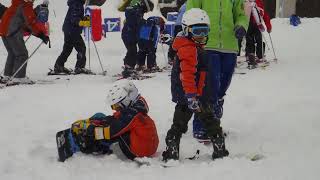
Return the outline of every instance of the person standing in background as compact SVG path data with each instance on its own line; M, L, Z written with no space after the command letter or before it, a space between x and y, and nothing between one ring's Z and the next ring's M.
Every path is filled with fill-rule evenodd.
M246 30L248 26L248 19L246 16L244 11L243 0L235 0L231 1L221 0L187 0L187 10L194 8L200 8L204 10L208 13L210 20L210 29L208 42L205 48L207 52L208 65L209 71L207 77L207 82L209 87L210 101L213 105L214 119L219 124L223 114L224 97L231 83L233 73L235 68L238 50L238 43L237 39L242 39L246 34ZM219 148L225 147L225 139L223 134L222 127L214 137L209 137L204 130L202 123L196 117L193 124L195 126L193 129L194 137L200 139L209 139L213 144Z
M7 9L6 9L1 19L0 26L0 37L1 35L5 47L8 53L7 60L5 65L4 74L4 78L2 79L2 83L13 84L33 84L34 82L27 77L26 78L26 73L28 56L28 52L23 38L23 34L26 29L30 29L31 33L42 40L46 45L49 41L49 38L44 31L40 29L36 24L36 16L33 7L33 0L11 0L11 6Z

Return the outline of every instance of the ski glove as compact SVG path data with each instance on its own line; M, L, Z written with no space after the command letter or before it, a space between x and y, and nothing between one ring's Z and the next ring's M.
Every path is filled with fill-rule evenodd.
M260 25L257 25L259 30L261 31L259 32L264 32L265 30L265 28L263 24L259 24Z
M194 112L200 112L200 104L198 98L194 95L196 94L188 94L186 95L188 102L188 108Z
M35 37L41 38L40 39L44 42L42 43L48 44L49 40L50 41L49 37L42 32L40 33Z
M83 20L79 21L79 26L84 27L90 27L91 26L90 17L91 16L84 16Z
M201 112L198 113L198 116L200 120L205 120L203 121L209 120L213 120L214 118L214 114L212 105L206 104L208 105L201 105L200 110L201 108Z
M234 32L235 30L235 35L237 39L241 39L246 35L246 31L244 27L242 26L236 26Z

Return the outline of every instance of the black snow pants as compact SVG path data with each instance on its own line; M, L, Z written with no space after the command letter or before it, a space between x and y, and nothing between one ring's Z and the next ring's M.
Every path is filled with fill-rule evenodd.
M246 55L251 54L256 54L259 59L263 59L262 58L264 54L264 49L263 45L262 34L259 29L255 23L250 22L249 25L248 30L246 36Z
M182 134L187 132L188 128L188 123L194 113L189 109L187 105L177 104L175 108L174 116L173 119L173 123L167 134L166 140L171 139L175 139L180 140ZM194 114L198 120L199 118L203 124L203 125L206 130L206 132L210 138L216 137L218 134L222 136L222 129L220 125L220 120L214 118L213 111L209 106L205 105L203 105L202 112Z
M64 65L71 53L74 47L76 49L77 53L77 61L75 67L78 68L84 68L86 64L86 46L81 34L64 33L64 44L62 53L60 55L56 61L56 65L65 67L64 66Z
M156 65L156 52L157 50L155 46L153 41L149 40L139 40L138 44L139 50L137 56L137 62L139 66L145 65L145 62L147 58L147 67L150 68L155 67Z

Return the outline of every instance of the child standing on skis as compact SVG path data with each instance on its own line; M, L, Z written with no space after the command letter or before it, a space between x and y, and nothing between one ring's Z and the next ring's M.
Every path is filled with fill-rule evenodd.
M264 62L263 55L264 57L264 45L263 41L262 34L265 30L263 23L264 20L267 30L268 33L271 33L272 29L272 28L269 15L264 10L264 5L262 0L249 0L251 4L252 8L249 25L246 36L246 57L248 61L248 67L249 69L257 67L257 63ZM257 56L258 60L255 59L255 54L257 54Z
M187 11L184 15L182 21L182 27L183 31L178 34L173 43L173 47L177 52L177 59L173 65L171 77L171 87L172 99L176 104L175 110L173 118L173 123L167 134L165 141L167 146L162 155L164 161L179 159L179 148L181 135L186 132L188 127L188 122L191 118L193 114L202 122L212 142L214 151L212 155L212 159L221 158L229 154L225 147L224 137L222 133L222 129L220 125L219 119L215 119L213 112L212 106L208 101L205 88L207 65L204 47L208 40L210 21L206 12L198 8L194 8Z
M155 72L160 71L159 67L157 66L156 59L156 55L157 47L160 35L160 34L164 29L164 21L161 17L155 16L151 16L153 17L149 17L146 21L140 28L139 38L138 43L139 50L137 56L137 65L138 65L136 69L137 71L150 72ZM145 62L147 58L147 67L145 66Z
M107 100L113 110L115 111L113 115L107 116L101 113L97 113L89 119L76 121L72 125L71 130L76 143L80 148L81 152L99 154L111 153L110 148L111 144L118 141L120 148L126 157L132 160L136 157L148 157L152 155L156 152L159 142L156 127L151 117L147 114L149 110L146 100L140 95L135 85L127 79L121 79L123 80L116 81L108 92Z
M129 5L125 10L125 17L126 17L123 29L122 30L121 37L124 44L127 50L126 54L123 60L124 62L124 69L122 72L122 76L125 78L129 77L134 73L135 67L137 63L137 48L139 31L141 26L145 21L145 19L143 19L144 13L146 13L153 10L154 4L149 0L132 0Z
M85 0L68 0L67 4L68 4L69 8L63 24L64 40L63 51L57 59L54 66L54 73L61 73L70 74L72 70L70 70L64 66L74 47L77 52L77 60L74 71L77 74L83 73L87 74L92 72L85 68L86 62L86 46L83 39L81 35L83 27L90 27L90 17L84 16L84 8Z

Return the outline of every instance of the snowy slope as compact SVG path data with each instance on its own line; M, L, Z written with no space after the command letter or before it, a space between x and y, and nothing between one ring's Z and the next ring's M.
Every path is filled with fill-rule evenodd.
M320 19L303 19L300 27L290 27L287 19L274 19L272 36L279 61L278 64L273 63L265 70L259 69L250 71L245 75L235 75L226 99L224 116L222 121L223 127L231 133L226 140L227 147L231 153L230 157L214 161L210 160L211 148L198 143L192 138L191 131L184 135L181 144L181 159L193 155L196 150L200 148L200 159L196 161L188 161L174 168L163 168L157 165L138 167L136 163L126 160L120 155L113 155L96 157L79 153L64 163L58 162L55 138L55 133L59 130L69 127L72 122L78 119L86 118L97 112L111 113L109 106L105 104L106 91L112 82L111 75L118 73L121 69L122 59L126 53L120 37L120 33L111 33L102 41L97 43L103 61L104 67L108 72L108 76L89 76L81 75L77 76L63 77L54 84L46 85L22 86L12 87L0 90L0 115L1 119L0 142L0 180L7 180L44 180L55 179L64 180L75 179L79 180L96 179L129 179L133 180L168 179L195 179L280 180L314 180L319 179L320 125L320 102L319 67L320 37L317 33L320 28ZM161 158L161 152L165 149L164 140L166 132L171 124L174 105L170 100L170 85L168 73L159 73L155 78L135 82L142 94L150 104L150 115L155 119L160 137L160 145L154 161ZM52 1L51 6L55 9L56 18L51 8L52 48L44 46L32 57L28 66L28 76L33 79L53 79L46 76L48 68L52 68L55 61L62 49L63 37L61 30L62 23L67 9L65 0ZM108 0L103 9L104 16L115 17L124 16L115 9L118 0ZM91 43L91 68L97 72L101 71ZM245 156L255 153L263 154L266 158L255 162L249 161ZM3 69L6 57L6 52L2 43L0 43L0 69ZM40 40L33 37L27 44L30 53L39 44ZM158 46L158 65L163 66L166 62L163 56L162 47ZM77 56L74 52L70 57L67 66L73 68ZM268 50L267 55L269 59L273 58L273 52ZM8 4L9 0L5 0L1 1ZM160 14L156 11L151 14Z

